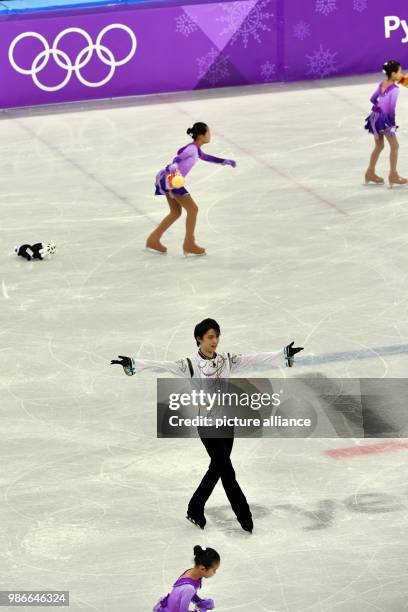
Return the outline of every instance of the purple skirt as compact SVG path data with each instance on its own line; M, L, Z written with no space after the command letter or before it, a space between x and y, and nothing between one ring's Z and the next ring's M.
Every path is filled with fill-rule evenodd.
M184 187L172 189L168 189L166 183L166 173L162 171L156 176L155 189L155 195L166 195L164 194L174 195L178 196L189 195L189 192Z
M395 136L395 133L398 128L398 126L392 124L388 117L385 113L381 112L377 112L373 111L365 120L365 129L370 133L376 138L385 133Z

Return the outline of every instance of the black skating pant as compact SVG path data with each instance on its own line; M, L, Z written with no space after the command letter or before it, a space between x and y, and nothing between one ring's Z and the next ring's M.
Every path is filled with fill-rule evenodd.
M234 439L232 436L229 438L208 438L202 437L201 440L205 447L211 459L208 469L190 501L189 506L192 510L196 508L202 510L213 491L219 479L221 479L223 487L234 512L238 517L247 517L251 516L250 509L244 494L239 485L236 479L235 472L230 457L233 445Z

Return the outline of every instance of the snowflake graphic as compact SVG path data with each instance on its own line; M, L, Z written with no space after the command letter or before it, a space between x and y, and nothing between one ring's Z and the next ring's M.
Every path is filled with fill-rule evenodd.
M332 53L330 49L323 49L323 45L320 45L319 49L314 51L312 55L305 55L309 61L309 70L307 74L322 78L328 76L333 73L338 71L338 70L335 64L335 58L338 53L336 52Z
M326 16L336 9L337 8L336 4L336 0L316 0L315 10L320 13Z
M274 81L273 76L275 73L275 64L273 64L268 60L265 64L261 65L261 76L264 77L264 82L269 82Z
M368 5L368 0L353 0L353 8L355 11L362 12L367 9Z
M260 44L261 42L260 32L271 31L271 29L263 22L269 18L273 17L273 13L264 10L270 4L270 0L259 0L247 15L247 3L241 2L231 2L223 5L224 15L216 20L227 25L219 35L232 34L231 43L234 44L237 40L242 39L242 43L245 49L251 37Z
M295 25L293 27L293 36L298 39L303 41L304 40L309 36L310 36L310 25L304 22L305 21L300 21Z
M207 54L197 59L198 65L198 76L200 80L204 78L212 87L224 79L229 76L229 68L228 70L229 57L222 54L213 47Z
M198 29L197 23L195 18L185 13L184 13L175 18L176 24L176 31L186 37L187 37L191 34Z

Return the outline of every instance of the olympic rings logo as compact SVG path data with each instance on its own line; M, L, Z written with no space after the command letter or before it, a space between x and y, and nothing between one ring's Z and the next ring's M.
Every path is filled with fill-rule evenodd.
M80 82L85 86L94 88L103 86L111 80L117 68L129 62L135 54L137 46L137 40L133 31L127 25L116 23L104 27L98 35L95 44L87 32L81 28L71 27L64 30L57 35L51 47L45 37L37 32L25 32L18 35L12 42L9 48L9 61L14 70L23 75L30 75L35 85L40 89L47 92L54 92L63 89L69 82L74 73ZM21 40L32 37L38 39L42 44L44 48L34 59L30 68L23 68L16 63L14 56L15 48ZM102 43L104 37L110 30L124 30L129 35L131 42L131 48L128 54L122 59L117 60L111 50ZM63 37L72 33L79 34L85 39L87 46L80 51L73 63L67 53L57 48ZM62 82L52 86L46 85L39 80L39 74L48 64L51 56L59 67L67 71L66 75ZM106 77L97 82L91 82L82 75L81 70L88 65L94 54L94 50L102 63L109 67L109 71Z

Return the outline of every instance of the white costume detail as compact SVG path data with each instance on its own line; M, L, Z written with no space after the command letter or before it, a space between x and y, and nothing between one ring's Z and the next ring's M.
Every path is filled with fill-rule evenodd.
M269 352L254 354L241 354L219 353L212 359L203 359L198 352L195 356L189 358L193 369L194 378L200 378L204 379L213 378L229 378L238 374L247 372L263 370L273 368L279 368L284 366L284 350L274 352ZM179 377L191 378L190 368L187 359L182 359L178 361L166 361L146 360L134 358L134 362L137 372L147 371L158 374L169 373Z

